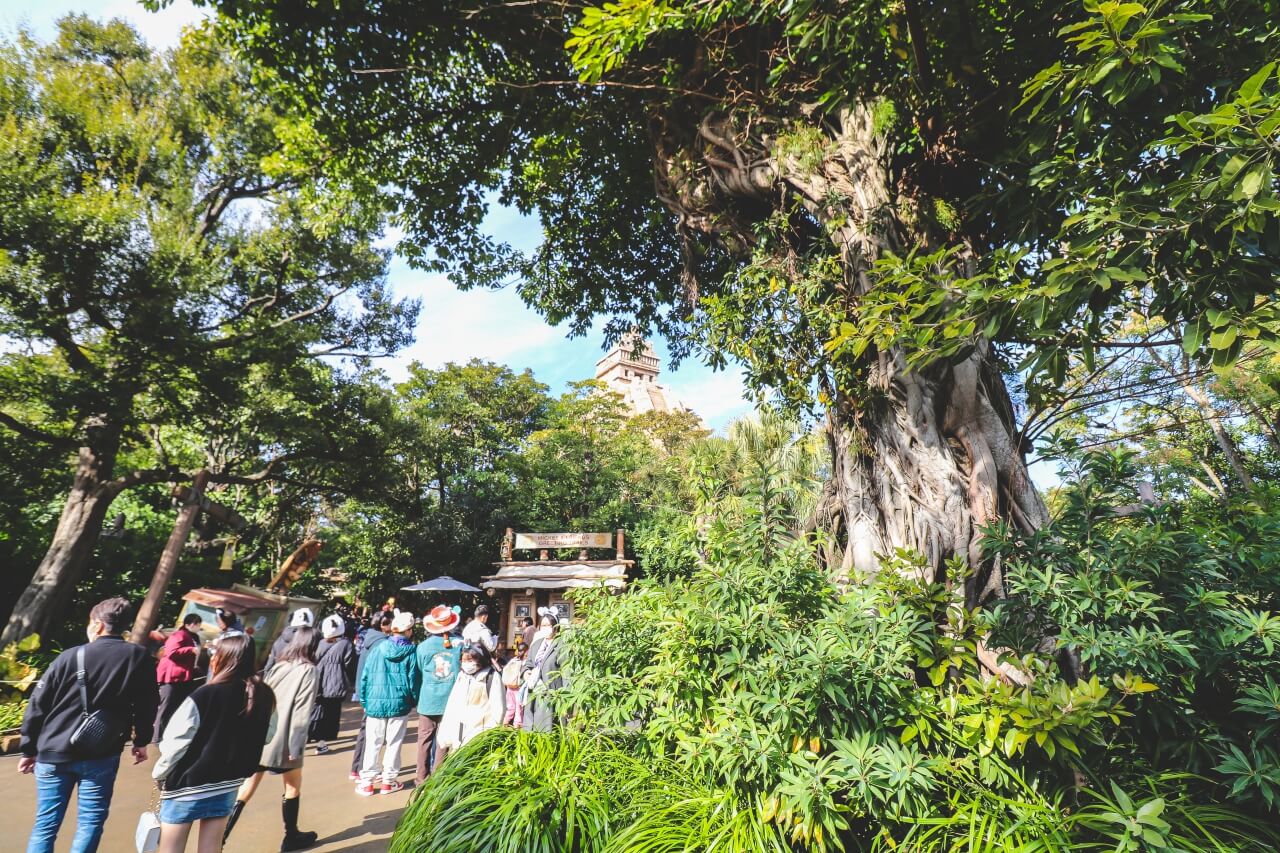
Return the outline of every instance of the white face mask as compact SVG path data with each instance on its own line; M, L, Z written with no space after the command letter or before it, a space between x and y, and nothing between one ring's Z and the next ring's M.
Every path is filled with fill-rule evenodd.
M471 661L466 661L461 664L461 670L469 675L477 672L479 668L475 662Z
M540 639L546 639L551 637L553 629L549 627L542 627L535 633L534 638L535 640Z

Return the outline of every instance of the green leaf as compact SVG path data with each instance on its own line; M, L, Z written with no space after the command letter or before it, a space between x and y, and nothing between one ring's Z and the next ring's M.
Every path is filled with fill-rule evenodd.
M1206 320L1202 317L1193 322L1186 324L1183 331L1182 344L1183 351L1188 355L1192 355L1198 351L1203 341L1206 330Z
M1251 101L1257 98L1262 86L1271 75L1276 65L1274 61L1265 65L1246 80L1240 87L1238 94L1240 98Z
M1236 340L1238 333L1238 328L1234 326L1229 326L1222 329L1216 330L1210 335L1209 340L1210 347L1216 350L1226 350L1230 348Z

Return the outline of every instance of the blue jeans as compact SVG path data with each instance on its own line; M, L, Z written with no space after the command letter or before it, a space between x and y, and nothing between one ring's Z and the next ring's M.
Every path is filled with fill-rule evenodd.
M57 764L37 763L35 769L37 791L36 818L26 853L53 853L55 839L66 812L74 788L79 784L77 828L71 847L71 853L96 853L109 810L115 781L120 763L120 755L105 758Z

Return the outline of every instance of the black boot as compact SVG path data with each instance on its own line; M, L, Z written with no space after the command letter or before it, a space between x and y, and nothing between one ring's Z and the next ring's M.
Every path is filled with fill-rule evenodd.
M285 827L285 836L280 848L282 852L303 850L314 845L318 837L316 831L300 832L297 827L300 807L300 797L296 798L283 798L282 803L282 814Z
M229 816L224 830L223 841L224 845L232 830L238 820L245 805L244 801L236 800Z

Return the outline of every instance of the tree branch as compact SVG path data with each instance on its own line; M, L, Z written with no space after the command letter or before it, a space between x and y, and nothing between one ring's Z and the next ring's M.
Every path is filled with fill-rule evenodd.
M111 482L108 487L113 493L118 494L131 487L144 484L174 481L180 477L181 471L175 466L168 467L136 470Z
M80 443L70 436L62 436L47 432L18 420L4 412L0 410L0 424L25 437L45 444L64 449L75 449Z

